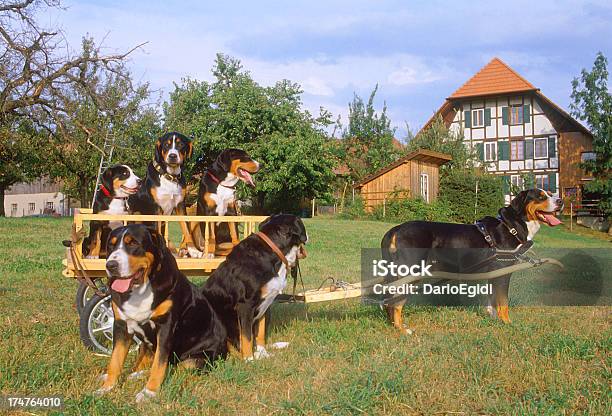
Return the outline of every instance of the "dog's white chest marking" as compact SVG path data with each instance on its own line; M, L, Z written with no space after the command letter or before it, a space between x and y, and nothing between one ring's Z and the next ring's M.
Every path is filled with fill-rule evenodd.
M181 187L178 183L171 181L167 179L162 175L160 178L160 185L157 189L157 201L162 209L164 215L171 215L174 209L183 199L183 195Z
M220 185L217 189L217 193L211 193L211 198L215 201L216 205L215 210L218 216L223 216L227 213L227 209L230 203L233 203L234 199L235 189L226 187Z
M282 264L277 275L270 280L264 287L261 292L265 294L257 310L257 313L254 319L256 320L262 317L270 306L278 294L282 293L287 284L287 267L283 264ZM299 247L292 247L288 254L286 256L289 265L293 266L296 260Z
M110 203L108 209L99 213L103 214L118 215L128 214L126 207L125 200L113 198ZM122 221L109 221L109 227L114 230L114 229L124 225Z
M120 319L125 320L130 334L136 332L144 336L144 333L140 325L149 321L152 313L153 294L150 283L132 289L130 296L118 309Z
M532 240L535 235L539 230L540 229L540 225L539 221L535 220L531 220L533 221L527 221L527 225L528 233L527 240Z

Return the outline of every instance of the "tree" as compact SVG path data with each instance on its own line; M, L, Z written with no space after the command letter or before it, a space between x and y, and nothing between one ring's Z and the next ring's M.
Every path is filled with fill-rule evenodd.
M586 122L593 136L593 149L596 154L596 159L582 162L582 167L589 173L593 175L594 180L584 185L587 190L601 195L600 208L609 215L612 214L612 95L608 88L608 81L609 73L607 68L608 60L600 51L595 59L591 72L583 69L579 78L575 78L572 82L572 92L571 97L573 101L570 105L572 115L578 119Z
M329 150L329 141L324 132L326 127L332 124L329 113L322 110L316 118L302 108L300 86L284 79L269 87L262 87L253 80L249 72L244 70L238 60L218 53L212 72L216 80L211 83L189 79L184 79L181 85L176 85L168 102L164 103L165 127L191 135L195 138L194 153L198 168L205 168L224 149L230 147L242 148L263 163L263 168L256 176L257 189L240 188L241 197L247 197L254 203L256 210L296 212L305 199L324 197L329 191L329 184L332 178L333 159Z
M159 117L155 107L145 105L150 93L147 84L136 86L132 85L131 76L124 66L119 66L112 72L103 71L100 67L91 65L81 76L85 84L69 84L63 91L59 100L63 112L49 112L45 125L52 125L45 148L45 171L54 179L59 179L63 184L63 191L68 195L79 199L82 207L88 206L92 198L101 154L98 150L103 150L104 139L108 137L114 139L115 148L112 161L127 164L142 176L148 162L151 158L154 140L161 132L158 122ZM84 50L90 46L89 40L85 39L83 44Z
M477 165L478 158L475 152L464 144L462 132L453 132L446 126L441 116L437 116L429 127L420 132L407 143L406 151L411 152L421 148L448 154L452 156L452 160L441 167L442 171L450 169L463 168L471 169Z
M120 64L132 51L111 55L105 55L100 52L100 47L91 43L91 47L78 54L73 54L57 29L41 27L33 17L48 8L60 7L60 2L56 0L37 1L33 0L12 1L0 0L0 182L0 216L4 216L4 194L6 189L16 182L36 176L41 173L41 166L35 162L45 156L35 154L39 148L31 142L41 134L41 114L62 113L61 94L69 84L80 84L87 87L82 76L90 65L100 66L104 71L115 72ZM34 130L25 135L20 127L24 126L25 120L29 121Z
M349 105L348 127L342 131L342 139L336 148L336 156L350 168L350 175L353 180L358 180L382 168L397 159L401 152L393 146L395 129L391 128L391 121L386 114L387 108L385 103L381 112L377 113L374 107L374 101L378 88L378 84L372 91L366 104L360 96L354 94L353 100Z

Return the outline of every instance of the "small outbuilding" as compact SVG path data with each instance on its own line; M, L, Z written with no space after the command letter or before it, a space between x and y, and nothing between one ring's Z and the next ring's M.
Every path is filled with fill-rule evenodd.
M366 177L354 186L358 190L364 203L366 210L370 211L375 207L382 204L391 198L413 198L420 197L427 202L433 201L437 198L439 187L439 167L452 159L450 155L430 150L420 149L401 158L384 168Z

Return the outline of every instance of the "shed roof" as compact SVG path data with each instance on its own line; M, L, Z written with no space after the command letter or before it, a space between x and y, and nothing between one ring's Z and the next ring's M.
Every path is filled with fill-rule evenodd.
M411 160L415 160L437 164L439 166L453 159L450 155L443 153L425 149L419 149L401 158L387 166L362 179L359 183L355 184L353 188L359 188L363 186L367 183L403 164Z

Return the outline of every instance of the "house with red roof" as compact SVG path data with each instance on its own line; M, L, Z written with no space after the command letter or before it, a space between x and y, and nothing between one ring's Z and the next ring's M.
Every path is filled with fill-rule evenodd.
M436 113L423 128L427 128L439 115L451 130L462 133L466 145L476 150L487 172L504 177L507 204L512 199L510 183L521 189L537 187L577 200L594 198L584 193L583 185L591 179L579 166L580 162L595 156L592 150L592 136L590 131L549 99L536 87L498 58L492 60L447 98Z

